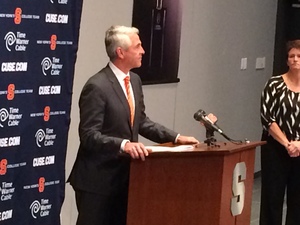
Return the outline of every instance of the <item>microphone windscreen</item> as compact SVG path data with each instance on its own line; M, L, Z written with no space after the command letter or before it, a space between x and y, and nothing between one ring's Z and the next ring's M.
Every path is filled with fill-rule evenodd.
M197 111L194 115L194 119L198 121L201 121L203 116L204 118L206 115L205 111L201 109Z

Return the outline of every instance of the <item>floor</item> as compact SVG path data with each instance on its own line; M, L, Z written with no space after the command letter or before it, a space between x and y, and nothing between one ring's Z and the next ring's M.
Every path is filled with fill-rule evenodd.
M249 225L259 225L259 220L260 202L260 190L261 182L260 177L258 177L254 179L253 192L252 197L252 201L251 218L251 224ZM281 224L285 224L286 206L287 205L284 205L283 216L283 223Z

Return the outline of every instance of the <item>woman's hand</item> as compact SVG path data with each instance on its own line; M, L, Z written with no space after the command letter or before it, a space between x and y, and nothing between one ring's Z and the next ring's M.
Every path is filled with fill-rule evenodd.
M300 142L298 141L291 141L291 142L287 144L286 149L288 152L288 154L292 157L298 157L300 154Z

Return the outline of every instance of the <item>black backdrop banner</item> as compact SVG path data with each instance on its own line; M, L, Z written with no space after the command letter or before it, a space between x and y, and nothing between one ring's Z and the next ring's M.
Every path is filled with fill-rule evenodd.
M65 162L70 116L71 102L75 64L78 47L79 30L83 0L0 0L0 64L1 68L0 75L0 225L60 225L60 213L65 193Z

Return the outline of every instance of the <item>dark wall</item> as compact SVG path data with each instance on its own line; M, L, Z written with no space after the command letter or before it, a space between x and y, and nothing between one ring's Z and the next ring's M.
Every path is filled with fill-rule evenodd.
M177 77L179 61L180 45L182 10L181 0L134 0L133 10L132 25L138 28L140 32L139 33L145 53L141 67L133 70L139 74L144 84L171 83L180 81ZM156 7L158 3L162 3L162 8L157 11Z

